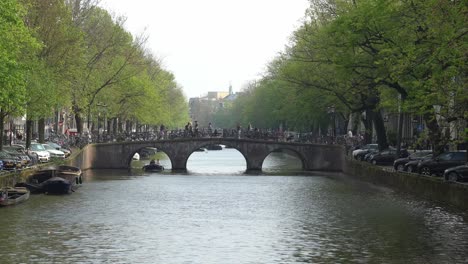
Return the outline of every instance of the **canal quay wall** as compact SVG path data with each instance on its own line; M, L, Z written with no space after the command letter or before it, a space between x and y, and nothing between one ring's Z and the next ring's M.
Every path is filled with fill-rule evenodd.
M5 172L2 174L0 174L0 188L7 187L13 187L16 183L21 182L26 182L28 179L35 171L49 167L52 167L56 165L65 165L76 166L76 159L81 157L81 151L83 150L77 149L73 149L73 154L68 158L64 160L58 160L47 163L37 164L31 167L21 170L13 171L9 172Z
M25 170L24 171L20 171L14 172L5 173L4 175L0 175L0 188L3 187L11 187L15 185L17 183L26 181L27 177L32 173Z
M347 159L343 171L347 175L359 180L372 183L378 185L389 187L392 189L416 195L432 201L439 202L453 206L463 210L468 210L468 184L453 182L445 182L442 177L427 176L413 173L391 171L368 163Z

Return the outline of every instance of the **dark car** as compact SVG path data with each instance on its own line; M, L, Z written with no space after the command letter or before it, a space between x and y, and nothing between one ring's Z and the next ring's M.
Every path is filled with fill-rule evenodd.
M3 169L6 170L14 170L21 167L21 163L20 160L19 160L8 153L4 151L0 151L0 160L2 160L3 164Z
M404 165L404 170L410 173L417 173L418 171L418 166L421 162L432 159L433 158L433 154L431 153L419 160L414 160L410 161Z
M388 149L373 154L368 157L368 161L373 164L375 165L380 164L390 164L394 162L394 160L398 158L396 149ZM409 156L407 150L402 149L399 156L400 158Z
M368 144L363 146L362 146L357 149L353 151L352 150L352 155L354 159L361 160L363 160L364 155L368 153L369 153L370 150L378 150L378 144Z
M442 175L446 169L453 167L462 165L466 163L467 159L467 152L446 152L441 154L434 158L423 161L418 164L418 173L425 175Z
M9 154L15 157L21 161L21 167L23 168L32 165L32 163L30 157L20 148L12 146L4 146L3 149L5 151Z
M426 156L431 155L432 155L432 151L428 150L422 150L424 151L419 151L412 153L407 157L401 158L396 159L393 163L393 166L396 171L406 171L407 169L408 168L404 165L407 164L409 162L414 161L418 161L424 159ZM417 167L417 162L416 165Z
M444 171L444 179L447 181L464 181L468 180L468 163L466 163L466 164L454 167L449 168Z
M365 161L366 161L369 156L374 153L377 153L378 151L378 149L365 149L367 150L363 150L357 153L354 157L356 160Z

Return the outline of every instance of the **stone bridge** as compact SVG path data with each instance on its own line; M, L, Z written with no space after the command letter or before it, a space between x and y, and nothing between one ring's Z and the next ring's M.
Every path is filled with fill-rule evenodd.
M302 161L303 170L308 171L342 171L345 160L345 151L343 146L337 145L327 145L306 143L286 142L280 142L263 140L224 138L186 138L182 139L147 141L118 142L87 145L73 162L75 166L79 166L82 170L93 169L129 169L134 154L145 147L154 147L166 153L171 162L173 171L186 171L187 162L191 154L198 149L214 144L225 145L236 149L242 154L246 161L247 166L246 171L261 171L263 162L270 153L278 150L282 150L292 153Z

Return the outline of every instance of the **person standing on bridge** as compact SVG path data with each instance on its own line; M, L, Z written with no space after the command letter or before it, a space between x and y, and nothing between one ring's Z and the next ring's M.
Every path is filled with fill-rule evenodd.
M196 120L194 124L194 129L195 137L198 137L199 136L199 132L198 123Z
M211 138L212 132L212 124L213 123L209 122L208 127L208 134Z
M160 127L159 137L160 139L164 139L165 133L165 128L164 124L161 124Z

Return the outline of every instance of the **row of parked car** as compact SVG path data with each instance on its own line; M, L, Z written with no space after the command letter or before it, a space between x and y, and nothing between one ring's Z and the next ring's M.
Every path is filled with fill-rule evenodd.
M464 181L468 180L468 172L467 151L461 151L445 152L436 156L434 154L431 150L423 150L410 153L406 150L402 149L398 157L395 149L390 149L379 152L377 144L367 144L352 152L353 158L362 161L367 161L376 165L393 165L393 168L397 171L416 173L429 176L441 176L448 181Z
M71 155L71 150L65 148L53 142L48 142L44 144L32 142L29 150L25 148L25 145L21 144L14 144L6 146L3 146L0 152L0 170L13 170L22 169L39 163L49 162L52 158L63 159Z

